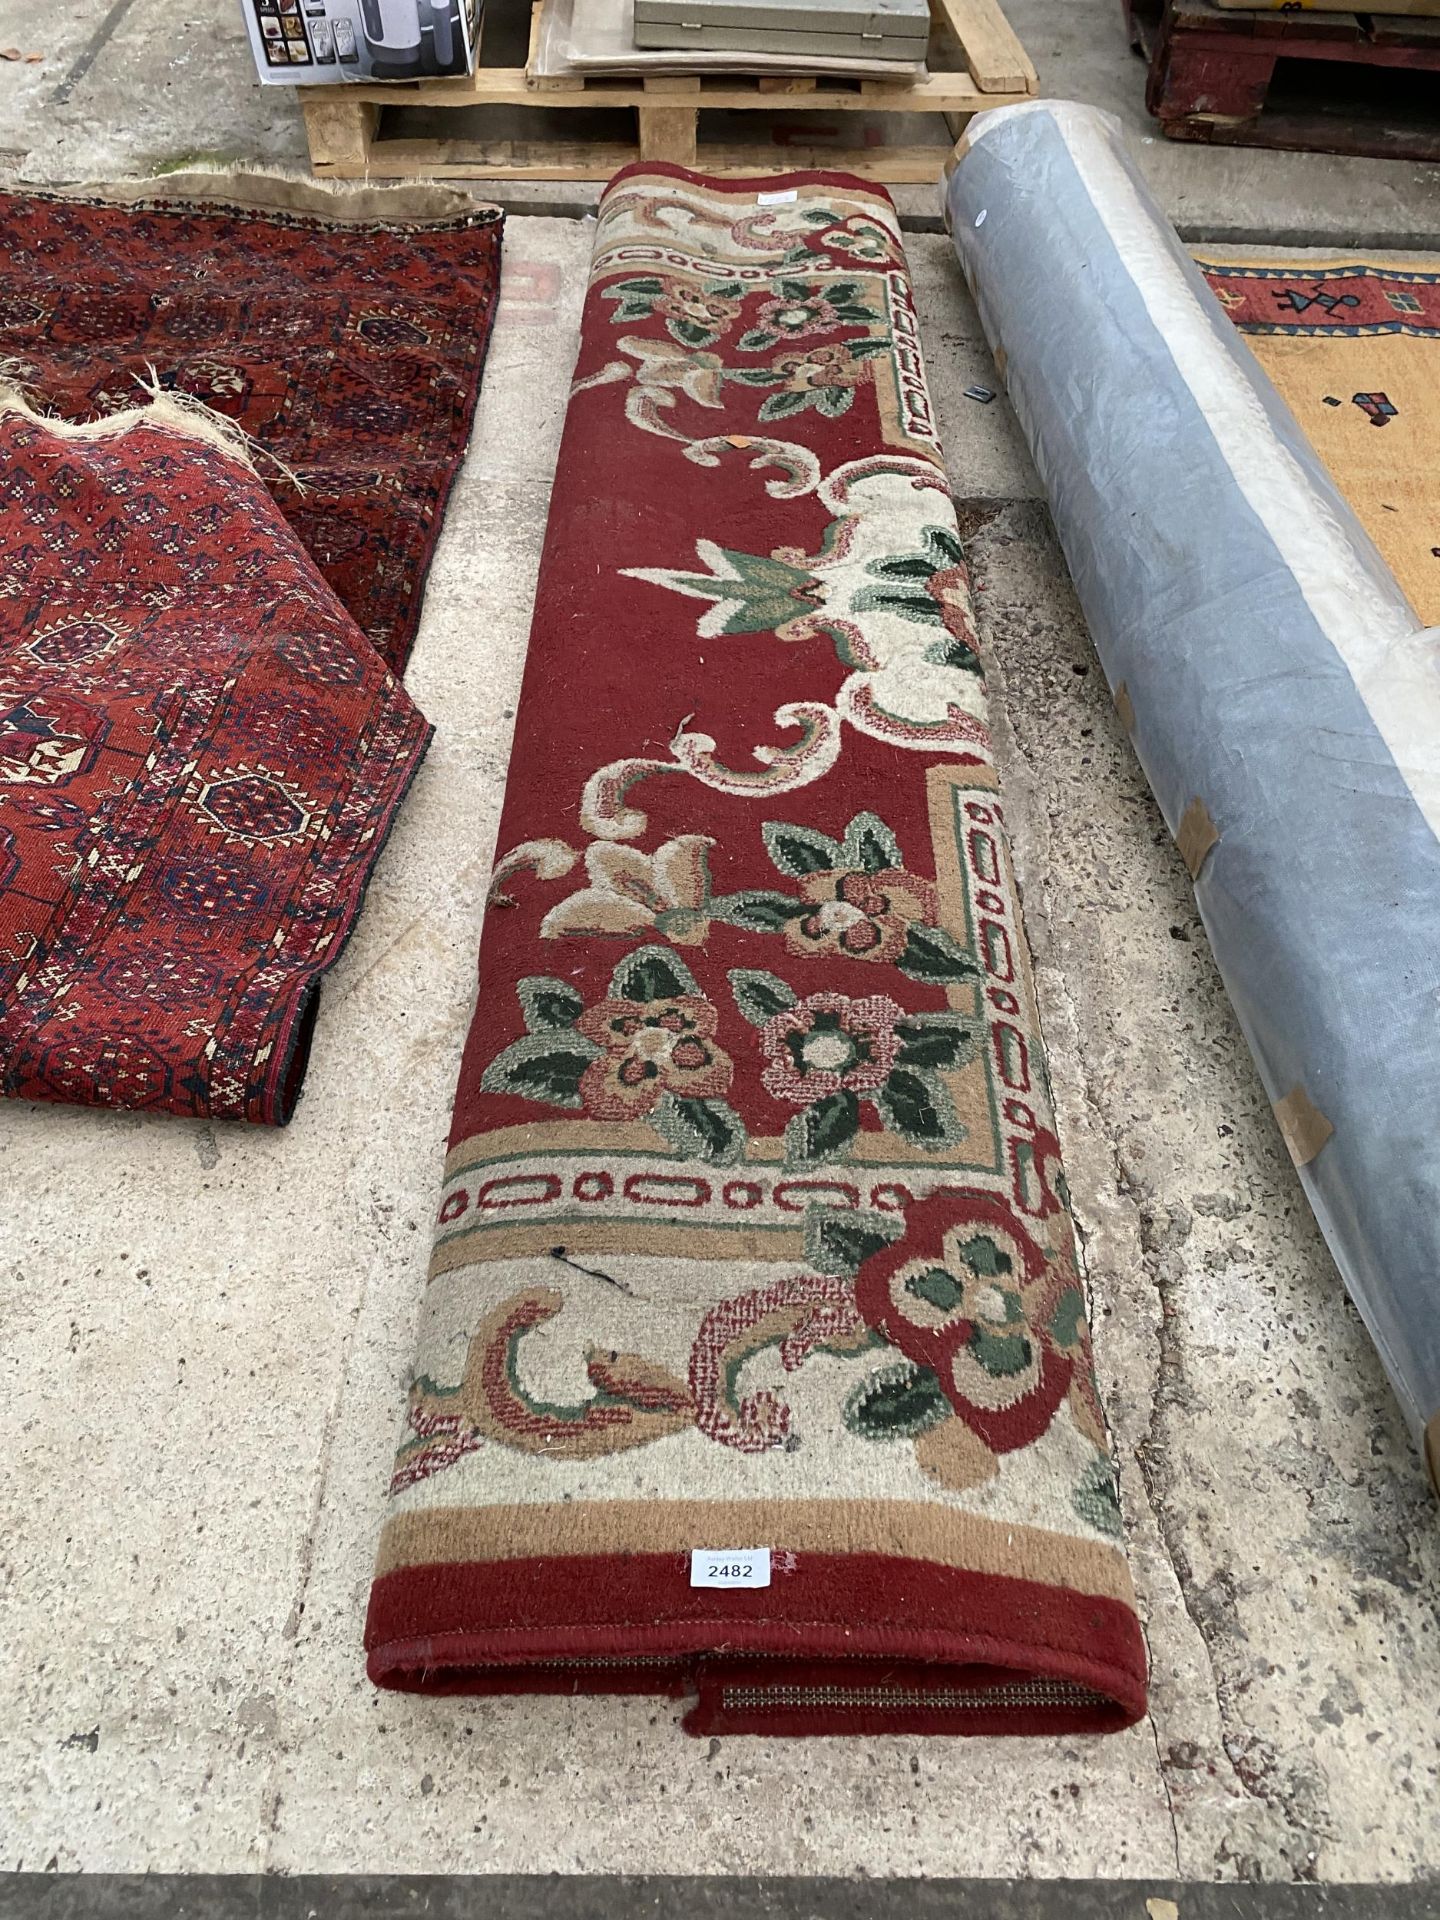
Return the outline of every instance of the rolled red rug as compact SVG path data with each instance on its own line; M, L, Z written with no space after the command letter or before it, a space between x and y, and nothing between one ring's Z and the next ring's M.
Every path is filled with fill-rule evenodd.
M483 947L479 997L461 1071L418 1353L368 1618L369 1672L379 1684L425 1691L692 1693L691 1732L1038 1732L1118 1729L1143 1712L1146 1676L995 772L966 573L931 411L896 215L882 191L840 174L719 182L645 164L616 176L602 203L575 385L562 445Z

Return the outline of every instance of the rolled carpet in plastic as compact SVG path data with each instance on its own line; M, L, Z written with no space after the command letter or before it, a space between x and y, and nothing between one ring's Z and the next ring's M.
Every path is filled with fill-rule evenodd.
M479 997L462 1065L419 1345L368 1618L369 1672L382 1685L427 1691L692 1693L691 1732L1036 1732L1119 1728L1144 1711L1144 1666L990 744L969 590L921 363L909 279L889 198L858 180L821 173L725 184L644 165L620 174L602 201L578 367L559 462L482 953Z
M1110 118L1068 102L1001 109L973 121L945 190L950 231L1041 476L1087 620L1122 717L1188 867L1213 949L1307 1195L1440 1487L1440 1157L1436 1151L1440 1032L1440 635L1422 622L1143 185Z

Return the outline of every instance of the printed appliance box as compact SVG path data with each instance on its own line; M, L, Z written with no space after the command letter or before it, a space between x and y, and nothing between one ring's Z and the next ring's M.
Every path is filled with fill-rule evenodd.
M424 76L465 74L471 70L477 38L479 0L241 0L259 78L264 84L333 84L350 80L413 80Z

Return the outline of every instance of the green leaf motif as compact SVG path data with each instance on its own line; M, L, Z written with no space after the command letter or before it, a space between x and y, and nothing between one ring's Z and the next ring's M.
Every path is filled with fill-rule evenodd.
M982 1232L974 1235L959 1245L959 1254L974 1273L988 1279L1000 1280L1012 1273L1013 1263L1009 1255L1003 1252L991 1235ZM1012 1304L1019 1310L1018 1298Z
M524 1098L551 1105L577 1109L584 1105L578 1090L582 1076L599 1049L579 1035L546 1031L527 1034L507 1047L485 1068L481 1083L485 1091Z
M728 976L740 1013L755 1026L763 1027L774 1017L795 1005L797 996L787 984L776 976L763 970L735 969Z
M1120 1539L1122 1530L1121 1514L1115 1477L1109 1458L1100 1454L1087 1467L1072 1496L1072 1505L1079 1517L1097 1531L1112 1539Z
M979 1040L976 1029L961 1016L951 1013L933 1013L909 1016L898 1023L896 1029L902 1043L897 1062L899 1066L931 1070L953 1070L969 1064L978 1054Z
M947 632L943 638L934 642L924 650L923 658L926 662L983 676L983 665L976 651L961 637Z
M846 829L844 840L844 865L872 873L904 866L899 844L890 828L875 813L863 812L853 817Z
M1066 1350L1082 1346L1086 1322L1084 1298L1079 1288L1067 1288L1056 1305L1049 1324L1051 1334L1057 1346Z
M710 1164L730 1164L741 1158L746 1146L745 1128L738 1114L724 1101L680 1098L668 1092L659 1101L650 1116L652 1123L667 1142L686 1158L702 1160Z
M773 863L779 871L793 878L800 878L812 872L838 870L847 864L846 855L840 844L828 836L809 827L779 822L765 822L762 828L764 843Z
M868 586L862 589L855 595L852 603L855 610L889 613L918 624L943 626L943 614L939 602L921 585L899 583L891 585Z
M913 1439L949 1416L951 1409L937 1376L932 1370L905 1360L880 1369L855 1386L847 1397L842 1414L845 1426L859 1437L873 1441Z
M891 1127L909 1141L931 1151L939 1150L956 1137L960 1127L943 1088L926 1073L907 1067L896 1066L878 1094L878 1104Z
M759 409L758 418L762 421L770 421L791 416L810 407L816 398L815 390L811 389L800 392L785 390L769 395Z
M920 549L908 554L887 556L871 561L866 569L867 576L878 584L864 588L854 599L855 610L884 611L922 624L943 625L943 611L937 599L929 591L925 583L935 575L963 564L963 550L955 532L942 526L927 526L922 531Z
M862 1263L903 1234L903 1220L895 1216L872 1211L812 1206L807 1211L805 1231L805 1257L807 1265L818 1272L839 1277L850 1277L857 1272Z
M957 532L942 526L930 526L925 529L924 537L930 550L936 561L936 570L948 570L965 564L964 548Z
M719 336L714 331L688 319L672 319L667 322L667 330L680 344L695 348L710 346Z
M947 932L937 927L912 925L908 933L906 946L896 963L902 972L914 979L939 983L977 979L982 977L982 968Z
M828 386L814 390L816 408L824 417L835 418L843 416L853 405L856 389L846 386Z
M714 629L726 635L771 631L816 610L812 593L817 584L810 570L765 556L714 547L703 549L702 556L715 570L707 574L660 570L641 574L675 591L713 600L725 617Z
M767 367L743 369L724 369L724 378L728 381L754 387L765 387L777 385L785 376L780 371Z
M884 558L871 562L867 570L868 574L893 581L912 581L922 583L928 580L936 569L929 554L921 553Z
M657 276L643 276L616 283L604 291L604 297L614 302L612 324L630 323L650 317L654 300L663 293L663 284Z
M827 1096L795 1115L785 1128L785 1135L788 1157L794 1162L816 1162L834 1157L854 1138L859 1129L859 1104L854 1092L844 1090Z
M710 915L750 931L767 932L778 931L790 920L810 911L810 903L784 894L760 891L748 891L731 895L715 897L709 904Z
M545 976L531 976L520 980L517 989L527 1029L531 1033L572 1028L584 1008L584 999L575 988L565 981Z
M970 1353L982 1368L995 1379L1011 1378L1025 1373L1033 1364L1033 1350L1030 1340L1022 1333L996 1333L977 1325L968 1343Z
M779 336L771 330L762 328L749 330L736 341L737 349L744 352L762 352L779 343Z
M651 946L635 950L616 966L610 984L610 997L641 1002L648 1002L698 995L699 990L693 977L684 963L667 948Z

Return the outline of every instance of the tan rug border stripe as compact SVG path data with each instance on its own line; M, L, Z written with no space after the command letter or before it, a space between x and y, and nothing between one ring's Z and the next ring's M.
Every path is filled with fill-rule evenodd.
M500 1162L555 1153L602 1156L628 1151L683 1170L697 1165L676 1155L647 1124L622 1127L606 1122L571 1120L521 1123L470 1134L447 1152L444 1177L447 1184L476 1158ZM879 1166L935 1170L937 1159L916 1146L884 1135L863 1133L850 1145L847 1164L863 1168ZM786 1167L786 1143L781 1135L754 1137L744 1158L729 1166L701 1169L703 1175L725 1179L743 1178L752 1165L774 1172ZM827 1177L824 1165L812 1170L792 1169L797 1177ZM960 1005L974 1006L974 992L966 986ZM843 1178L843 1168L830 1168L831 1177Z
M376 1578L408 1567L459 1562L490 1562L541 1556L687 1552L704 1545L765 1545L797 1552L873 1553L1056 1586L1134 1606L1129 1570L1120 1549L916 1502L828 1500L620 1501L621 1499L432 1509L395 1514L383 1529L377 1559Z
M801 1224L761 1234L720 1226L696 1227L662 1224L639 1224L623 1219L605 1221L555 1220L523 1226L487 1225L453 1235L437 1243L428 1268L428 1280L473 1267L547 1255L559 1244L566 1254L631 1255L707 1261L738 1261L793 1264L803 1259L804 1235Z

